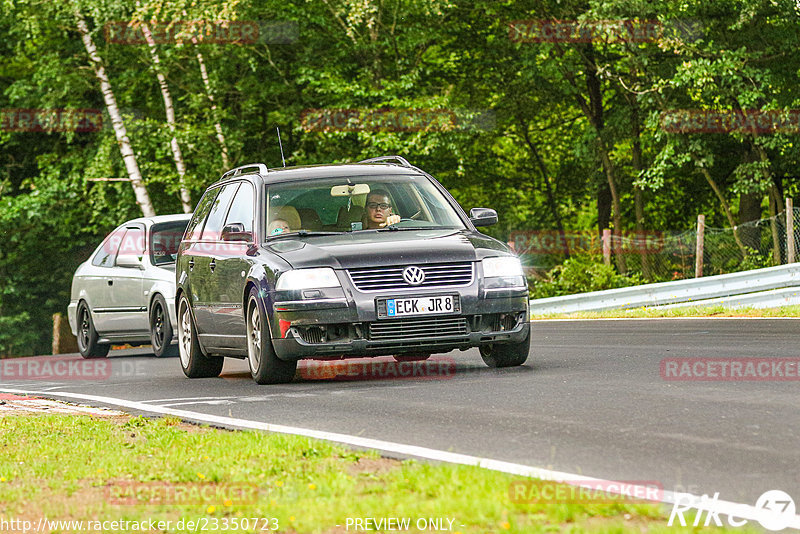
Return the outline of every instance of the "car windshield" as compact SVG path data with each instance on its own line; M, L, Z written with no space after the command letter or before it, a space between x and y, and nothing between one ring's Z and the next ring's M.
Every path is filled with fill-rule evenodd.
M428 178L423 176L399 175L331 178L272 184L267 187L267 238L295 232L355 232L383 229L464 229L465 225L450 203Z
M150 249L151 261L153 265L161 265L175 263L180 243L189 221L184 220L180 221L154 224L151 230L151 244Z

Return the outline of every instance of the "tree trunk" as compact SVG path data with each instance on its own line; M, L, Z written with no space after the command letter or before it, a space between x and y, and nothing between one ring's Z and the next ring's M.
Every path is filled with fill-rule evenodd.
M709 171L704 167L698 167L703 175L718 198L721 204L729 224L732 228L734 239L742 254L743 258L747 255L746 250L739 236L738 229L728 203Z
M744 223L759 220L762 216L762 207L761 207L763 196L757 193L741 193L739 201L739 226ZM740 235L744 246L752 249L756 251L760 251L761 243L761 227L753 225L740 228Z
M192 34L191 40L196 50L196 55L198 62L202 79L207 97L211 105L211 109L215 124L214 124L219 144L220 144L224 170L230 169L230 162L228 149L219 118L217 109L203 55L198 47L198 39ZM183 16L188 17L187 13L184 9Z
M640 255L642 271L644 276L648 281L652 281L652 276L644 232L644 208L643 193L641 189L634 184L633 187L634 192L635 226L637 239L637 243L640 248ZM631 110L631 120L633 129L632 160L632 165L637 177L644 169L641 145L640 133L641 133L638 102L635 95L628 97Z
M164 103L167 122L172 134L170 145L179 179L180 194L181 202L184 213L192 213L191 196L185 184L185 180L186 168L180 147L175 134L176 130L176 123L173 103L168 85L165 77L160 68L160 59L157 50L155 41L147 25L143 23L142 31L149 48Z
M532 157L542 176L545 187L546 197L554 218L563 246L566 258L570 258L570 253L568 243L566 237L562 219L557 206L547 170L535 144L531 140L526 124L521 124L521 129L525 140L531 152Z
M136 201L144 216L155 216L155 210L143 181L131 144L110 83L90 34L84 18L76 6L74 13L77 26L97 77L100 83L101 89L125 166L135 195Z

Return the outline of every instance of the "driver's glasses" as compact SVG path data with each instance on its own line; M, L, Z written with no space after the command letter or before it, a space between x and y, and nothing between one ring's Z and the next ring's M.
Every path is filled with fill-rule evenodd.
M375 210L379 209L383 211L385 211L391 208L391 204L385 203L380 203L370 202L366 204L366 207L371 210Z

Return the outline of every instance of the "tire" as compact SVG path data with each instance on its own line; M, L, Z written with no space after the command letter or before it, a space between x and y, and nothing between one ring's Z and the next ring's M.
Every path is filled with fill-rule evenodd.
M284 361L277 357L271 342L271 335L265 312L255 288L251 288L247 302L246 324L247 328L248 359L251 375L257 384L275 384L292 382L297 368L297 361Z
M204 378L217 377L221 372L224 362L224 358L218 357L209 357L204 354L200 346L189 302L185 294L182 294L179 301L177 319L178 325L178 343L181 366L185 375L189 378Z
M161 294L157 294L153 300L150 311L149 318L151 343L154 355L158 358L165 357L173 357L179 355L179 350L177 345L171 345L174 332L170 319L166 302L164 298Z
M78 307L76 312L77 322L77 338L79 351L82 357L86 359L101 358L106 357L110 349L110 345L98 343L99 336L94 327L89 308L85 302L81 302Z
M432 354L407 354L403 355L394 355L393 357L396 362L409 362L424 361L430 358Z
M530 329L527 335L523 341L514 343L496 343L482 346L479 348L481 356L486 365L493 368L498 368L518 366L524 364L528 357L530 349Z

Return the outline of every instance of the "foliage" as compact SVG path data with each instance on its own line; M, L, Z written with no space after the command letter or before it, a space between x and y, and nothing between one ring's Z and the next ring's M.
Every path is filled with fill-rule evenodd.
M644 283L642 277L637 274L626 276L619 274L613 266L607 265L600 259L590 256L573 256L562 264L551 269L543 280L531 279L532 298L543 298L610 289L630 286Z
M276 167L282 161L274 128L280 127L288 166L349 161L396 152L437 177L464 208L483 206L497 208L501 221L486 232L505 241L513 230L561 230L682 231L692 228L698 212L706 214L708 226L729 227L779 212L785 198L800 191L798 128L758 132L742 129L712 133L670 130L664 126L664 114L677 110L724 112L755 110L790 113L800 107L795 78L800 70L798 9L792 0L735 0L670 2L666 0L556 0L508 2L481 0L310 0L302 3L273 0L144 0L134 3L117 0L1 0L0 109L105 109L105 103L76 26L76 8L86 20L123 114L135 156L158 214L179 212L178 179L169 144L172 139L150 53L145 45L114 43L105 29L128 22L237 21L268 30L257 41L240 44L179 41L157 43L160 64L174 100L178 139L187 167L186 181L193 201L224 169L220 132L224 137L231 166L260 161ZM0 126L0 325L0 353L46 351L52 314L67 309L71 273L108 230L138 213L130 184L96 180L128 176L107 113L99 131L26 131ZM412 130L312 128L303 122L304 110L439 110L459 117L454 127ZM511 39L511 21L657 21L658 33L639 40L624 34L582 42ZM276 25L288 29L281 41L268 33ZM201 77L201 59L208 73L208 88Z

